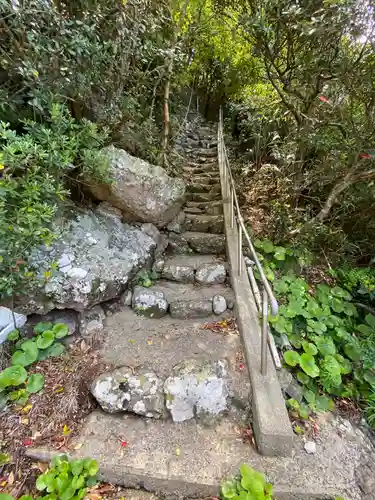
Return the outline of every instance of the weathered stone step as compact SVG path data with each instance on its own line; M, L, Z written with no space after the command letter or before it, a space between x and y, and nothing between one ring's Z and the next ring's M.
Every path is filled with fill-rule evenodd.
M183 172L186 174L202 176L208 176L210 177L215 174L219 177L219 170L217 166L210 165L206 167L200 165L196 166L188 165L183 167Z
M192 184L198 184L210 186L217 185L220 181L219 175L198 175L184 174L183 176L184 180L186 180Z
M187 193L186 194L186 200L190 202L190 201L201 202L209 203L213 201L217 201L221 200L221 195L219 192L215 193L210 192L210 193L189 192Z
M223 208L222 201L220 200L218 201L206 202L188 201L184 210L187 214L190 209L198 209L205 213L209 215L219 215L223 214ZM189 212L192 213L199 213L197 212Z
M188 231L200 232L205 233L203 232L218 234L222 234L224 231L224 219L222 215L208 215L204 214L200 215L196 214L186 214L185 222L184 223L184 227Z
M190 246L195 252L202 254L217 254L221 255L226 253L226 249L225 236L222 234L214 234L194 232L185 232L180 235Z
M193 178L193 183L188 184L187 187L187 192L194 193L203 193L201 192L207 193L205 192L210 193L210 192L215 193L221 192L221 185L219 184L210 184L198 183L194 181L197 179Z
M227 282L228 265L224 260L216 255L176 255L165 260L161 274L162 278L178 282L189 283L195 282L203 285L221 284Z

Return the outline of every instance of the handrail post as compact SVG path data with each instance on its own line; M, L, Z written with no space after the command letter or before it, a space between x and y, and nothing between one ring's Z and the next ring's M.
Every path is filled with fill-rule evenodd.
M238 275L241 276L242 268L242 227L240 222L239 221L238 230Z
M262 330L261 335L262 333L261 342L261 374L265 377L267 374L267 360L268 338L268 320L267 322L268 314L268 295L265 287L263 287L262 294Z

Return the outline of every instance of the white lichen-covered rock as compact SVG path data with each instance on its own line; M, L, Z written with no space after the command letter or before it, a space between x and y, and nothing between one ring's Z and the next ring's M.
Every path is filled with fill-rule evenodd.
M182 180L169 177L164 169L132 156L125 151L111 146L104 150L109 160L110 175L114 181L110 184L93 184L91 179L89 189L98 200L107 201L122 211L127 220L133 221L150 222L159 227L167 225L179 212L184 201L185 185Z
M196 272L196 281L201 284L205 284L209 285L213 284L224 283L226 279L226 270L224 264L213 263L211 264L205 264L199 268Z
M185 361L174 367L174 376L167 378L164 384L164 390L166 398L166 407L170 411L173 421L180 422L194 418L200 419L208 423L228 409L227 367L225 361L220 360L212 362L192 359Z
M213 303L212 301L213 308L213 312L218 315L223 313L226 311L227 307L227 303L225 297L224 297L220 295L215 295L213 298Z
M160 318L166 315L168 310L168 303L163 292L140 286L135 286L132 299L132 306L135 311L140 315L145 316L152 318Z
M21 297L16 309L28 313L45 313L55 308L82 311L104 301L115 298L121 294L128 283L138 270L151 263L156 243L151 237L140 230L123 223L117 218L90 211L80 211L77 207L75 217L62 221L59 236L51 247L35 250L30 257L30 261L42 283L44 271L49 269L57 262L57 269L53 272L51 277L44 285L25 296Z
M79 331L83 338L88 340L100 333L104 328L103 321L105 318L105 314L102 308L98 305L92 308L92 309L85 311L80 314L80 318Z
M173 264L165 264L162 273L162 277L169 280L185 283L194 283L194 269L192 266L188 266Z
M110 413L113 413L125 411L148 417L159 418L163 416L164 412L164 398L162 381L152 372L133 374L131 370L126 367L122 367L111 372L103 373L94 380L91 386L91 392L98 402L103 410Z

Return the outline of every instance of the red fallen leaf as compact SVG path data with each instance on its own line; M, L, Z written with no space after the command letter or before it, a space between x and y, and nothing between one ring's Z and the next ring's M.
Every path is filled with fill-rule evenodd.
M121 441L121 447L126 447L128 443L125 441Z
M371 159L371 155L368 153L360 153L359 156L362 159Z
M329 100L324 96L319 96L319 100L325 103L329 103Z
M33 445L33 441L30 439L27 439L23 440L23 445L26 446L31 446Z
M245 366L244 363L240 363L239 365L239 369L242 370L246 367Z

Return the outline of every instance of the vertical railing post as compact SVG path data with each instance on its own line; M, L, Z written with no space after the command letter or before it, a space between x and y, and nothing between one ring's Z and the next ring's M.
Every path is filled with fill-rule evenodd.
M266 377L267 371L267 360L268 338L268 297L266 289L263 286L262 295L262 320L261 343L261 374Z
M232 230L234 226L234 194L233 189L231 189L230 206L230 226Z
M242 270L242 227L239 221L238 228L238 275L241 276Z

